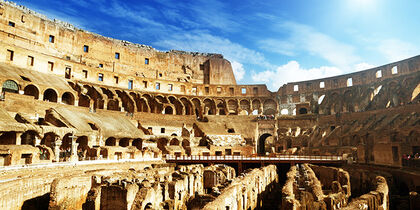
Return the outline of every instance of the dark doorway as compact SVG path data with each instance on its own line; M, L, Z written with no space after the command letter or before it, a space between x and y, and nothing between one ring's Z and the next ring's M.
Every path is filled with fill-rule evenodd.
M266 140L269 136L273 136L270 134L266 133L264 134L259 137L257 150L258 154L263 155L265 155L266 151L265 145L266 141Z

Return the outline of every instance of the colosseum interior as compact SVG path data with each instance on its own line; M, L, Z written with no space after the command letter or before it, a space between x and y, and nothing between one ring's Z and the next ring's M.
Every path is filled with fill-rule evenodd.
M110 209L208 209L212 210L253 209L420 209L420 158L420 56L341 76L285 84L275 92L269 91L265 85L244 85L236 83L230 62L219 54L197 53L172 50L164 53L149 46L117 40L82 30L57 20L50 20L42 15L10 2L0 1L0 81L1 85L0 112L0 209L81 209L85 210Z

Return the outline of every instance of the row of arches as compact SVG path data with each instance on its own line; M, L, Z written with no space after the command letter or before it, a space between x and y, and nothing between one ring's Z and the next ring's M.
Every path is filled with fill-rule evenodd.
M91 103L94 109L104 109L121 111L122 109L130 113L139 112L145 112L161 114L180 115L195 115L198 117L205 115L227 115L272 114L276 114L277 110L277 104L275 100L268 98L241 99L205 98L192 97L192 98L186 96L178 97L171 95L166 96L161 94L153 95L148 93L130 92L121 90L117 90L101 87L100 88L90 85L82 85L70 84L79 94L79 105L88 107Z
M55 102L55 103L59 102L70 105L75 105L75 96L70 92L69 91L65 92L59 97L58 91L52 88L46 88L42 93L42 100L44 101ZM23 89L23 95L31 96L38 100L41 96L41 91L40 90L36 85L32 84L27 84ZM19 86L15 81L11 80L7 80L3 83L2 88L2 92L20 93L20 88Z

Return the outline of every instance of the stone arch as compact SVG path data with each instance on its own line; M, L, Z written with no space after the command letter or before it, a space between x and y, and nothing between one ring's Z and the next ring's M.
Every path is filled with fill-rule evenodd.
M237 115L238 113L238 101L234 99L229 99L227 103L227 106L229 114Z
M138 149L141 150L142 148L142 143L143 143L142 139L138 138L136 139L134 139L132 143L132 146L134 146Z
M89 150L88 142L89 140L87 136L81 136L76 139L76 143L78 143L78 148L76 149L83 151L83 152L87 150Z
M45 90L43 95L43 99L44 101L57 102L58 95L56 91L54 89L48 88L50 89Z
M276 113L277 107L277 103L272 99L268 99L264 101L263 106L263 114L266 115L275 115Z
M165 107L162 113L162 114L166 114L173 115L174 114L174 110L172 106L169 105Z
M155 113L155 108L154 99L148 94L143 94L142 97L143 98L145 99L145 102L147 102L149 111L151 113Z
M124 107L124 111L126 111L130 113L134 113L135 107L134 102L130 96L124 91L117 90L115 91L120 99L122 107L123 109Z
M27 85L24 89L24 95L32 96L35 98L33 99L38 99L39 97L39 90L35 85L31 84L29 85Z
M341 101L339 97L339 93L337 92L333 92L329 98L330 106L330 113L327 114L333 114L341 112L342 105L341 107L340 102Z
M176 98L173 96L169 96L168 98L171 103L171 105L172 103L175 109L175 114L178 115L182 115L183 113L184 107L182 103Z
M18 83L12 80L7 80L3 83L2 88L2 92L6 92L17 93L19 92L19 87Z
M353 101L355 101L353 97L354 95L352 90L348 90L346 91L345 91L344 95L344 99L345 105L344 110L348 112L354 112L355 110L354 106Z
M123 138L119 140L119 146L124 147L128 147L129 145L129 143L130 139L128 138Z
M119 105L119 101L115 99L109 99L108 102L107 106L107 110L109 110L120 111Z
M147 99L141 97L141 99L140 97L137 101L138 105L137 106L138 111L143 112L149 112L151 111L148 104L149 104L147 100Z
M166 138L159 138L157 141L157 146L162 152L166 154L165 151L166 151L166 147L168 144L168 139Z
M11 131L7 132L4 132L0 134L0 145L16 145L16 138L17 136L15 131Z
M206 98L203 102L204 106L205 114L209 115L213 115L216 114L216 106L214 100Z
M105 142L105 146L116 146L116 138L114 137L110 137L108 138L107 138Z
M46 132L41 140L41 145L44 145L48 147L53 148L53 147L55 143L56 138L59 137L58 135L52 132L48 132L47 134Z
M62 143L60 147L61 150L66 150L71 149L72 140L71 140L70 136L74 135L71 133L67 133L67 135L66 133L62 139Z
M88 96L81 94L79 96L78 106L83 107L90 107L90 100L89 96Z
M193 110L193 106L192 102L187 99L187 98L184 97L179 100L182 102L182 103L185 109L184 108L185 112L185 115L192 115L194 111Z
M72 93L68 92L65 92L62 96L62 103L69 105L74 105L75 99L75 98Z
M253 114L256 109L258 115L259 114L261 113L260 109L261 111L261 101L259 99L256 99L252 100L252 108Z
M258 146L257 153L261 155L265 155L267 151L266 150L266 139L271 136L272 136L272 135L268 133L265 133L261 135L258 139Z
M194 107L192 108L194 108L194 112L197 117L201 117L202 116L201 109L201 101L199 99L195 98L194 97L191 101Z
M226 115L226 106L225 101L221 100L218 100L217 105L217 110L219 111L219 115Z
M249 100L246 100L244 99L240 101L240 108L241 110L245 110L249 112L250 112L251 108L251 106Z
M179 146L180 144L180 142L177 138L173 138L173 140L172 138L169 144L172 145Z
M32 130L28 130L23 133L20 138L21 138L21 144L24 145L30 145L35 146L36 142L36 137L40 137L39 133L36 131Z

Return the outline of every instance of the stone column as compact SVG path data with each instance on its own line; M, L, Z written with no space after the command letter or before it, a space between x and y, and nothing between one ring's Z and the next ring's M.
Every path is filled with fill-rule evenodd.
M23 133L16 132L16 145L21 145L22 140L21 137Z
M76 139L74 138L72 138L71 145L71 151L70 162L76 162L78 161L78 157L77 150L79 143L76 143Z
M61 138L60 140L59 137L57 137L54 142L54 148L55 158L55 162L59 162L60 148L60 147L62 144Z
M41 140L43 139L39 138L36 134L34 138L35 138L35 146L37 146L41 145Z

